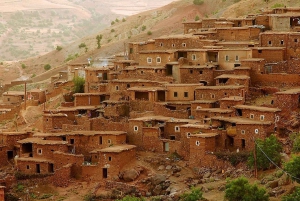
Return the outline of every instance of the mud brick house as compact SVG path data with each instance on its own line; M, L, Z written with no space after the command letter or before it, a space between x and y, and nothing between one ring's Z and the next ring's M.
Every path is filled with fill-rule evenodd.
M236 105L243 105L245 103L245 99L241 98L243 97L237 96L230 96L228 97L224 97L226 98L219 99L220 107L220 108L225 109L229 109Z
M100 117L102 113L102 116L109 118L109 117L113 117L117 118L122 117L129 116L130 107L129 105L129 101L118 101L108 100L103 102L104 104L104 108L97 111L101 112L100 113Z
M91 164L84 165L82 168L82 174L83 178L87 178L95 180L109 179L113 179L119 176L121 171L126 165L134 163L136 159L136 146L124 144L125 145L117 145L102 149L96 149L90 152L91 156Z
M85 69L85 76L86 74L85 81L85 90L84 88L85 93L96 92L96 91L100 92L103 90L99 89L100 87L106 83L111 79L109 76L109 68L107 67L88 67L86 68Z
M210 118L216 116L220 116L229 117L233 116L234 112L234 110L230 109L212 108L196 108L194 112L193 110L193 117L198 120L204 120L204 123L207 122L207 118Z
M201 65L183 65L179 67L180 73L180 83L201 83L205 86L208 85L210 86L214 84L214 76L213 71L216 70L217 67L214 65L210 63L209 64Z
M245 86L241 85L225 85L223 86L207 86L197 87L195 90L195 99L198 100L217 100L230 96L239 96L245 98L246 95L248 90L247 89Z
M127 90L130 92L129 99L132 100L140 100L152 102L163 101L165 101L166 96L165 94L166 88L162 87L132 87Z
M139 53L140 51L153 50L155 46L154 45L155 41L152 39L150 39L150 40L142 42L132 42L128 43L128 59L131 60L138 61L139 59Z
M8 104L19 104L24 101L25 93L21 91L7 91L2 94L3 99L3 103Z
M189 166L192 167L198 167L205 166L207 167L216 166L216 161L211 159L211 158L215 158L210 154L213 154L216 150L217 145L216 140L217 136L218 138L218 133L202 133L200 134L191 134L189 137L190 142L189 153L190 151L189 160Z
M21 140L25 139L32 136L32 133L30 132L3 132L1 133L0 134L0 146L2 146L4 147L1 147L4 161L6 162L1 164L5 165L7 162L13 160L16 155L17 155L19 150L19 146L17 144L18 141Z
M255 58L263 58L266 62L267 63L271 63L283 61L287 60L286 51L287 50L283 47L255 47L253 48L252 49L252 57Z
M58 132L62 130L63 124L73 124L73 121L68 118L67 114L59 113L44 113L43 116L43 132L54 132L52 131Z
M103 101L107 99L108 95L109 94L101 92L99 93L76 93L72 96L74 96L74 105L75 107L80 106L96 106L101 105Z
M200 83L198 84L165 84L166 90L165 98L166 102L185 101L191 101L195 100L195 90L198 86L199 87L204 85Z
M138 63L133 60L118 60L114 61L114 69L115 71L119 71L124 69L129 66L133 65L137 64L135 63Z
M138 61L139 65L144 66L158 66L165 65L169 62L174 62L178 60L181 55L176 52L178 51L174 50L149 50L145 51L140 51L139 54L139 59Z
M243 48L237 49L220 49L218 52L218 59L219 69L226 70L231 70L235 67L241 66L241 64L240 60L250 58L252 58L252 53L251 49L246 48L248 49Z
M206 43L203 43L201 38L198 36L187 34L181 34L179 35L163 36L154 39L155 41L155 49L160 50L168 50L175 49L173 50L188 49L193 49L197 48L198 49L202 49L205 44Z
M242 85L246 87L249 87L250 79L250 77L246 75L242 75L228 74L223 74L215 78L216 82L216 86L231 85Z
M198 32L200 28L201 30L202 28L202 19L201 21L197 21L183 22L184 28L184 34L192 33L194 32Z
M46 90L38 89L39 88L35 89L34 89L27 91L26 95L27 99L27 100L31 100L37 102L39 104L45 103L46 101Z
M218 148L225 149L234 150L238 148L240 149L244 149L248 151L252 150L254 146L254 139L258 138L260 139L264 139L270 135L274 132L274 122L270 121L253 120L251 119L235 117L217 117L211 117L213 127L218 127L220 137L218 141Z

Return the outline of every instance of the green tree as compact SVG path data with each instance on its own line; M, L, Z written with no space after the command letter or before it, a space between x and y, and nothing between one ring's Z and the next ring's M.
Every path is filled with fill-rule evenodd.
M146 30L146 26L144 24L142 27L142 31Z
M201 5L205 2L202 0L193 0L193 4L197 5Z
M142 196L141 198L127 195L127 196L124 197L124 198L116 200L117 201L145 201L145 200Z
M62 47L61 46L57 46L56 49L58 51L62 50Z
M249 182L246 178L242 177L231 181L227 181L225 192L225 199L229 201L268 201L269 197L264 188L260 188L255 184L253 185L249 184Z
M25 69L26 67L26 66L23 62L21 65L22 69Z
M271 136L267 138L263 141L264 140L258 139L256 141L257 145L256 146L256 158L257 168L263 170L271 168L273 164L272 164L268 158L270 158L275 164L279 165L281 161L280 151L281 152L282 151L282 147L275 136L271 134ZM253 168L254 166L254 158L253 154L251 154L248 160L248 165Z
M113 21L112 20L111 25L114 25L116 23Z
M195 21L199 21L200 19L201 18L197 15L195 18Z
M282 197L282 201L295 201L300 200L300 187L296 187L293 193L286 195Z
M115 22L119 22L119 19L117 18L116 17Z
M82 43L77 47L81 48L85 48L86 46L86 44L84 43Z
M299 153L300 151L300 134L298 133L294 133L290 135L290 139L292 140L293 144L292 151L295 153Z
M76 76L76 77L73 78L74 87L73 90L74 93L84 93L84 89L85 79L81 77Z
M191 190L191 192L189 193L186 192L180 196L180 201L196 201L201 200L203 199L202 194L203 194L199 188L192 187Z
M102 44L100 44L102 39L102 35L98 35L96 36L97 42L97 48L100 49L101 45Z
M125 22L127 20L124 18L123 17L122 22Z
M51 69L51 65L50 64L46 64L45 66L44 64L44 69L46 70L50 70Z
M115 30L113 29L111 29L111 32L115 32Z
M152 33L153 32L149 31L148 30L147 35L152 35Z
M300 178L300 156L293 156L291 160L288 162L284 164L284 170L293 176L294 177L291 177L292 180L298 182L296 183L300 183L300 180L296 178Z

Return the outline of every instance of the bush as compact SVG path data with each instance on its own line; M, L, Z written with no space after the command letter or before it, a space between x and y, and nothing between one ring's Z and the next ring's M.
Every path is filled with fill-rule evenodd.
M113 21L112 20L111 25L114 25L116 23Z
M144 24L142 27L142 31L146 30L146 26Z
M282 201L293 201L300 200L300 187L296 187L293 193L286 195L282 197Z
M253 185L249 184L248 180L246 178L242 177L231 181L227 181L225 193L225 199L229 201L268 201L269 197L264 188L260 188L255 184Z
M115 32L115 30L113 29L111 29L111 32Z
M86 46L86 44L84 43L82 43L77 47L81 48L85 48Z
M201 18L197 15L195 18L195 21L199 21L200 19Z
M127 20L124 18L123 17L122 22L125 22Z
M281 8L286 6L283 4L278 3L274 4L271 8L274 8L272 9L277 8Z
M56 49L58 51L62 50L62 47L61 46L57 46Z
M250 154L247 152L237 152L239 153L235 152L215 152L216 157L219 159L226 160L230 162L231 164L231 165L235 166L239 164L241 162L246 162L248 159Z
M189 193L185 193L180 196L180 201L196 201L201 200L203 199L202 194L203 194L199 188L192 187L191 190L191 192Z
M142 196L141 198L127 195L128 196L126 196L123 198L115 201L145 201L145 200Z
M153 32L149 31L148 30L147 35L152 35L152 33Z
M84 93L84 89L85 79L81 77L77 77L79 76L75 77L74 77L73 81L74 85L73 92L76 93Z
M282 147L275 136L271 134L271 136L267 138L263 141L260 139L255 140L257 144L256 148L257 168L261 170L265 170L271 168L273 165L266 156L267 155L274 163L278 165L281 163L281 159L280 152L282 151ZM253 154L251 154L248 160L248 165L253 168L254 166L254 158Z
M290 138L293 142L292 152L293 151L295 153L299 153L300 151L300 134L298 133L292 133L294 134L290 134Z
M50 64L46 64L45 66L44 64L44 69L46 70L50 70L51 69L51 65Z
M193 0L193 3L196 5L202 5L204 2L204 0Z
M284 170L293 176L294 177L291 177L292 180L298 182L296 183L300 183L300 181L297 179L295 178L300 178L300 156L293 156L291 160L288 162L284 164Z
M26 67L26 65L22 63L21 65L22 69L25 69Z

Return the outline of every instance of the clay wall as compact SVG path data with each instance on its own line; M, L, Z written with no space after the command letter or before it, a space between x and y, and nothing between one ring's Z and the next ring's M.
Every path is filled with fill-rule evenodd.
M228 100L219 100L220 104L220 108L223 109L232 109L233 106L238 105L243 105L245 102L245 100L238 100L240 101L234 100L236 101Z
M156 127L143 127L143 150L148 151L163 152L163 148L162 143L160 139L161 133L160 128Z
M180 118L187 119L189 116L189 111L185 109L182 109L180 110L176 108L176 110L171 110L167 108L166 107L166 106L159 104L154 104L154 115L158 115L176 118Z
M40 144L32 144L32 154L34 158L52 159L53 157L53 152L55 151L68 152L68 147L67 145L57 144L59 145L52 144L54 145L44 144L46 145ZM21 151L21 157L22 155L22 149Z
M176 49L174 50L181 49L190 49L199 48L197 49L203 48L204 45L200 38L195 37L187 37L181 36L183 37L178 36L180 37L160 38L155 39L155 49L160 50L165 50Z
M161 52L145 53L141 53L140 51L139 57L139 61L138 59L139 65L144 66L163 66L167 64L165 63L177 61L176 54L173 52L169 52L165 51L167 52ZM151 58L151 63L150 61ZM159 58L161 59L158 59Z
M167 88L166 95L166 101L191 101L195 99L194 94L195 88L196 88L202 85L201 84L189 85L182 84L178 85L166 85L166 90Z
M261 30L258 28L252 28L248 27L250 28L218 28L217 30L218 38L221 42L223 40L230 41L245 41L254 40L258 40Z
M252 57L255 58L263 58L268 63L273 63L283 61L287 59L286 56L285 49L281 49L273 48L275 49L263 48L254 48L256 49L252 49Z
M132 144L137 146L137 149L141 149L143 146L143 131L144 123L143 121L135 120L130 120L129 123L129 127L127 135L127 142L128 144Z
M214 85L214 79L213 72L214 74L213 68L203 68L197 69L199 68L194 69L192 65L190 68L180 68L180 82L183 83L198 83L201 81L206 81L208 86L213 85Z
M101 103L100 99L101 101L100 95L85 95L81 94L83 95L77 95L73 98L75 98L74 103L75 108L77 106L83 106L100 105Z
M225 49L223 50L219 50L219 55L218 62L220 67L218 68L221 70L233 70L235 66L233 65L237 64L240 64L242 59L247 59L252 57L252 53L250 49L239 49L233 50L229 49Z
M219 88L213 89L199 89L199 88L195 90L195 99L198 100L217 100L230 96L240 96L244 93L241 91L246 90L243 88L231 88L233 89L228 88L224 89L224 88L217 89Z
M16 134L8 134L2 135L0 132L0 144L8 146L7 147L7 149L14 149L15 145L18 144L17 141L27 138L31 136L31 133L20 133L16 132Z
M276 113L278 116L278 111L277 113L273 112L260 111L248 109L242 109L242 117L245 118L251 119L259 121L269 121L273 122L275 121Z
M250 78L252 79L251 82L252 86L260 86L279 87L281 88L286 87L294 87L299 86L300 82L300 78L298 74L258 74L253 77Z
M94 119L90 119L91 125L91 130L100 131L106 131L110 130L117 131L127 131L128 129L128 122L121 121L119 122L115 122L109 119L101 118L92 118Z
M130 107L131 111L138 111L142 112L149 111L153 111L154 109L154 103L149 101L137 100L135 101L130 101Z
M44 161L46 162L38 161L33 161L35 160L29 161L24 161L18 160L17 163L17 169L21 172L25 174L34 174L38 173L37 171L37 167L35 166L39 165L40 167L40 174L46 174L50 173L49 170L49 164L51 163Z
M234 112L233 111L231 112L212 111L199 109L195 109L197 110L193 111L193 115L195 119L199 120L203 120L207 118L210 118L216 116L230 117L233 116Z
M88 93L92 93L107 92L107 85L109 84L105 83L89 83L85 85L85 92Z
M73 124L73 121L69 120L68 117L64 116L43 116L43 132L49 132L53 130L61 130L63 126L63 124Z
M185 22L184 24L183 22L184 28L184 34L185 34L196 31L197 30L202 28L202 22L190 22L192 23Z

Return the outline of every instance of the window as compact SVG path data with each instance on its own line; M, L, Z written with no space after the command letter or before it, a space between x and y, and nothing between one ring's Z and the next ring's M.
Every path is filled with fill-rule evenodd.
M254 119L254 114L250 114L250 119Z
M175 135L170 135L170 140L175 140Z
M160 45L162 48L163 44L164 43L160 43L159 47Z
M97 155L95 155L94 158L97 159Z
M282 39L280 42L281 45L284 45L284 41Z
M193 70L191 68L190 70L190 74L193 74Z
M108 144L111 144L111 139L109 139L107 140Z
M264 115L260 115L260 120L263 121L264 119Z
M215 98L215 94L211 94L211 98L215 99L213 98Z
M180 130L179 126L175 126L175 132L180 132Z
M115 90L118 91L119 90L119 86L115 86Z
M130 48L130 54L134 53L133 52L133 48Z
M202 95L201 93L200 98L203 99L204 97L203 93Z
M199 71L199 74L203 74L203 71Z
M101 145L103 143L103 139L101 135L99 138L99 144Z
M110 161L112 161L112 157L109 156L108 159Z
M152 58L148 57L147 59L147 63L152 63Z
M279 116L276 116L275 120L278 121L279 121Z
M126 88L130 88L130 84L125 85L128 87Z
M262 53L262 50L258 50L258 53Z
M157 63L161 63L161 57L157 57L156 60Z
M144 72L142 71L139 72L142 74L144 74Z
M31 166L27 165L27 169L30 169L30 167Z
M200 146L200 141L196 141L195 145L196 143L196 146Z
M255 129L255 134L258 134L259 132L259 130L257 129Z
M297 37L295 40L294 38L294 42L298 42L298 41Z
M235 61L239 61L239 56L237 54L235 57Z
M178 93L176 92L174 92L174 97L178 97Z
M186 47L186 43L182 43L182 47Z
M241 134L245 134L245 130L241 130Z
M194 54L192 54L192 60L196 60L196 55Z
M10 98L7 98L7 101L10 101Z
M138 126L134 126L134 131L138 131Z
M227 54L225 57L225 61L229 61L229 56Z
M70 144L74 144L75 140L74 139L70 139Z
M188 98L186 97L188 97L188 92L184 92L184 97Z
M268 41L268 45L272 45L272 41Z
M191 133L187 132L189 133L186 134L187 138L190 138Z
M37 149L37 152L40 156L42 153L42 149Z
M172 44L172 47L175 47L175 44Z

